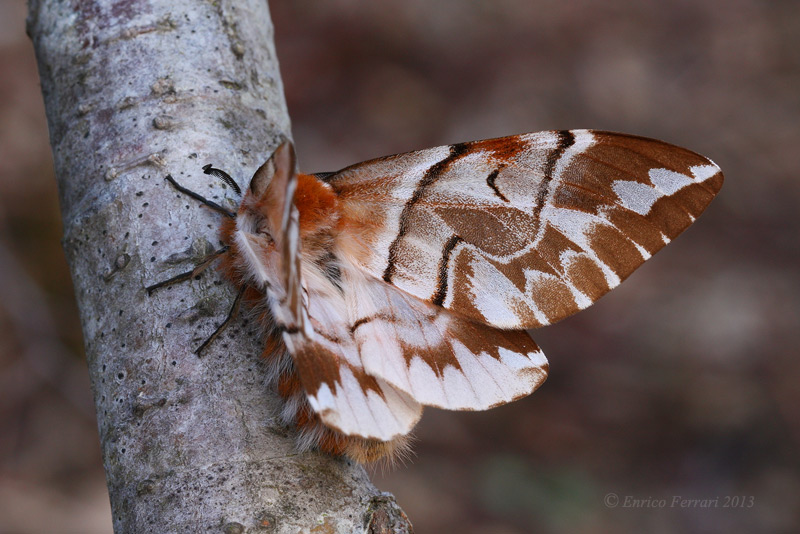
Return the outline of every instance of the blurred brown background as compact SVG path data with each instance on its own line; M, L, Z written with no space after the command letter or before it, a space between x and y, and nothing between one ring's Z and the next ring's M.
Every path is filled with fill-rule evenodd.
M398 0L380 2L272 0L277 44L301 165L304 171L328 171L369 158L429 146L536 130L587 127L617 130L665 139L713 158L727 174L722 193L696 225L614 292L587 311L534 335L551 360L551 376L541 390L525 400L484 413L451 413L429 410L417 432L416 456L407 466L374 475L379 488L394 492L420 533L782 532L800 532L800 234L797 214L800 204L800 2L720 0L710 1ZM109 533L110 517L77 316L69 276L60 247L60 222L46 125L31 44L24 34L25 5L21 0L0 1L0 443L0 533ZM671 506L674 498L719 499L713 508ZM625 497L651 501L635 508L624 506Z

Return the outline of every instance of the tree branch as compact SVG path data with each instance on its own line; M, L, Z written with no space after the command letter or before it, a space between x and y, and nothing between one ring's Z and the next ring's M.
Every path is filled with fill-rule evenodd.
M229 172L242 186L283 137L291 136L266 1L259 0L181 1L82 1L30 0L28 31L35 45L58 180L64 230L64 244L79 304L116 533L173 532L295 532L321 528L326 532L409 532L410 524L389 495L377 492L361 467L315 453L296 454L291 431L281 427L276 417L281 400L266 389L258 336L240 319L198 358L192 352L224 318L236 292L212 273L147 295L144 287L192 268L194 261L216 248L220 215L175 192L164 179L167 174L228 209L234 209L239 196L219 178L202 173L208 163Z

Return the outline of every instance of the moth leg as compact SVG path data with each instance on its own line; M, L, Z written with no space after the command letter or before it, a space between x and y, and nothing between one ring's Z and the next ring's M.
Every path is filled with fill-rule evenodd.
M212 209L231 218L237 217L234 213L214 202L205 198L197 193L182 186L170 175L166 175L165 179L178 191L191 197Z
M161 282L152 285L145 288L149 296L156 289L188 280L197 276L210 266L212 262L228 251L229 247L225 246L207 256L192 270L179 274Z
M248 285L243 285L239 290L231 308L225 320L220 325L194 352L196 355L200 356L202 351L216 339L225 329L232 320L238 313L243 295Z

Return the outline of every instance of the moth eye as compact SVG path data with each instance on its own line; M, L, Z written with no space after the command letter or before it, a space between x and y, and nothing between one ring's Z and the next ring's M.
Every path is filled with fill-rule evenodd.
M260 221L259 221L255 228L255 233L262 236L270 236L268 224L267 224L266 220L262 220Z
M270 245L274 244L274 240L272 236L269 231L268 227L265 222L264 224L259 225L256 232L258 236L266 240Z

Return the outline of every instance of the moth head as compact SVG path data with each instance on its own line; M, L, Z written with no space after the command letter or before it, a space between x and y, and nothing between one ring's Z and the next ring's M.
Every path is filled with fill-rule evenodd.
M241 228L255 234L265 234L275 241L280 241L283 229L287 228L292 209L297 177L295 152L292 142L287 140L280 144L267 161L259 167L252 178L240 210L240 215L247 220L248 228Z
M258 169L251 180L249 188L249 193L254 196L260 198L266 193L269 186L274 182L278 182L285 187L286 184L296 172L296 159L294 147L291 141L285 139L275 150L268 160Z
M250 283L266 287L279 285L284 288L291 297L286 299L293 305L291 317L295 317L297 299L295 293L298 286L296 278L298 253L298 212L294 205L295 190L297 185L296 158L291 141L284 141L255 173L241 204L235 220L236 227L235 242L240 270L249 274Z

